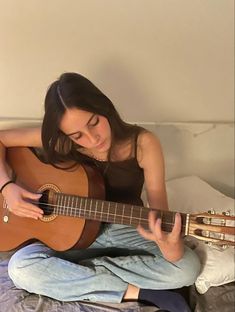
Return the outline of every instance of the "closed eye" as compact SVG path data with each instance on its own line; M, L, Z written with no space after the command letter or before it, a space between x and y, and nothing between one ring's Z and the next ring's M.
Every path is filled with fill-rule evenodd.
M93 119L90 121L89 126L93 127L97 125L99 122L99 118L96 114Z
M88 128L93 127L94 127L98 124L100 120L98 115L93 114L89 121L88 120L87 126ZM78 132L70 134L67 135L75 141L79 140L83 136L82 132L78 131Z
M76 136L72 137L74 140L77 140L81 138L82 137L82 133L77 133Z

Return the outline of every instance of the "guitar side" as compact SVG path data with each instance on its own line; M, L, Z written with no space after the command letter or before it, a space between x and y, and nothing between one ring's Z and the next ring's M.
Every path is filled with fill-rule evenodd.
M13 214L7 209L6 204L2 196L0 194L0 251L6 251L11 250L19 246L32 240L39 240L54 249L60 251L69 249L73 247L80 248L86 248L94 241L98 234L100 226L100 222L96 221L90 221L80 218L73 218L65 216L44 216L42 220L36 220L29 218L19 217ZM101 176L91 168L79 165L72 169L66 170L58 169L42 162L27 148L14 148L7 149L7 161L15 175L17 184L32 192L40 192L46 188L51 188L58 191L85 197L89 196L104 199L104 186Z

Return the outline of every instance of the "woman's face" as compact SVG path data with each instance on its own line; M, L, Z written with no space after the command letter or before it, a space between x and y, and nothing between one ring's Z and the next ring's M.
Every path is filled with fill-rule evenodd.
M60 125L60 129L68 136L77 144L83 147L92 151L92 152L103 153L108 151L111 145L111 129L108 121L106 117L89 112L85 111L75 108L71 108L66 110L62 118Z

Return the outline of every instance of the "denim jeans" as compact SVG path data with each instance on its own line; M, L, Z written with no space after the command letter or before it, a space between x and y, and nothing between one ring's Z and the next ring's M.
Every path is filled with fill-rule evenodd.
M121 302L129 283L140 288L155 289L168 289L179 288L193 284L198 276L200 268L200 263L195 253L190 249L185 246L185 252L183 258L176 262L172 263L165 260L156 244L141 237L134 228L127 226L112 224L107 224L95 242L87 250L71 250L63 252L57 252L39 242L34 243L19 250L14 254L10 260L8 268L9 275L16 287L27 290L29 292L40 294L62 301L71 301L84 300L110 302L117 303Z

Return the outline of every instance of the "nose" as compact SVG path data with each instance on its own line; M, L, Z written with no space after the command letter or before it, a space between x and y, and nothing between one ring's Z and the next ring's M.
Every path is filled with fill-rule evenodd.
M99 135L97 133L89 132L88 131L87 136L91 144L97 144L99 140Z

